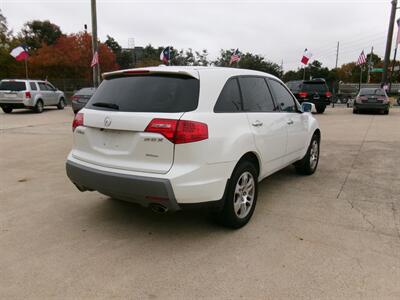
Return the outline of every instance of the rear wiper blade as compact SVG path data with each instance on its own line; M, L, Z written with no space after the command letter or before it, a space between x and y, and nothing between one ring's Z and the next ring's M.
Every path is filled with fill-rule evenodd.
M92 104L93 106L109 108L117 110L119 110L119 106L117 104L104 102L97 102Z

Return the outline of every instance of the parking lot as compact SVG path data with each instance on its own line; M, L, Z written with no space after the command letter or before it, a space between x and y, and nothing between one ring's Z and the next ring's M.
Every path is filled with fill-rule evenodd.
M212 223L205 212L189 211L173 214L159 215L135 205L113 200L94 192L81 193L70 183L65 174L65 160L72 143L71 126L73 115L70 107L62 111L50 108L40 115L23 110L7 115L0 113L0 292L2 299L43 298L77 298L187 299L196 298L223 299L309 298L320 299L400 299L400 108L394 107L388 116L368 114L352 115L351 110L338 105L317 116L322 130L321 158L319 168L313 176L303 177L296 174L293 167L289 167L261 182L258 202L252 221L240 231L228 230Z

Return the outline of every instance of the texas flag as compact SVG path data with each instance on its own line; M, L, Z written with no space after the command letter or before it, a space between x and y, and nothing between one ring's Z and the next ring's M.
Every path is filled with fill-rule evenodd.
M160 60L163 61L164 64L168 64L169 60L170 62L171 56L172 47L169 46L167 47L161 52L160 56Z
M27 59L29 56L27 50L24 46L18 46L11 51L10 55L14 57L17 61L21 61Z
M301 62L302 64L307 65L312 56L312 53L306 48L302 57Z

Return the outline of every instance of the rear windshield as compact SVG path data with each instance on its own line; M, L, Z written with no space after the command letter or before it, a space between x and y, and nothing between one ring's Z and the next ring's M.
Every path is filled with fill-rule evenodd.
M302 84L302 91L314 93L316 92L319 93L324 93L328 91L328 89L325 83L321 82L311 83L313 82L307 82Z
M1 82L0 83L0 90L15 91L22 91L26 90L26 87L25 82L17 81L3 81Z
M121 77L104 80L99 87L94 95L88 103L87 108L101 110L116 110L128 112L163 112L167 113L184 112L195 110L198 104L199 90L199 81L191 77L182 76L160 75L140 75L142 76Z
M93 88L85 88L78 90L76 93L76 95L93 95L96 90Z
M375 95L381 96L385 96L385 93L383 89L377 88L365 88L360 90L360 96Z

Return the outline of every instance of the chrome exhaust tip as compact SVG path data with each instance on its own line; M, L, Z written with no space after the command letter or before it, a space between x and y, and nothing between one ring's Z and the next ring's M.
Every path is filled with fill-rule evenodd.
M161 204L157 203L154 203L150 204L150 209L154 212L156 213L163 214L167 212L168 212L168 208L165 206Z

